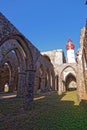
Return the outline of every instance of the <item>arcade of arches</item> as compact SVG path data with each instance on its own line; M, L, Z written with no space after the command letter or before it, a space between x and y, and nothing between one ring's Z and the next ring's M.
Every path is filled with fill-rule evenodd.
M77 89L78 93L79 100L86 97L87 90L86 86L87 82L87 64L86 66L87 60L87 55L86 51L87 45L87 25L86 27L82 32L80 40L80 47L78 51L77 50L77 54L76 61L78 62L72 64L64 63L58 66L54 65L55 64L51 62L51 58L50 56L41 54L39 50L27 39L7 20L0 12L0 93L11 92L12 92L16 91L18 97L24 97L25 99L25 107L28 107L32 103L34 94L43 92L52 91L58 91L59 95L66 91L74 89ZM58 62L60 61L55 61Z

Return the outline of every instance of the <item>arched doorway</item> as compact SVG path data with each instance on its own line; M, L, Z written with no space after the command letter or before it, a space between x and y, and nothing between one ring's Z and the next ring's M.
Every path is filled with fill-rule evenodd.
M70 73L66 76L65 85L67 91L70 90L76 90L77 89L76 80L75 76L71 73Z
M69 65L66 65L62 70L60 74L59 75L59 82L58 93L61 94L64 92L67 92L65 91L69 89L68 88L72 85L76 88L77 88L76 79L77 81L76 74L76 66L72 65L73 66Z

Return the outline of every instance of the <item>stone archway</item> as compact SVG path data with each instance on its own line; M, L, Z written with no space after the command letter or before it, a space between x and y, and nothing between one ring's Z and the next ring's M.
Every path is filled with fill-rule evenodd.
M71 73L70 73L66 76L65 83L66 90L76 90L77 88L76 81L76 77Z
M5 56L10 52L13 50L15 51L18 61L19 64L18 69L19 69L18 72L18 96L22 96L23 93L25 97L25 103L26 105L24 106L28 106L33 100L33 96L34 80L33 81L35 73L34 67L33 60L30 48L28 43L24 37L20 35L10 35L10 36L3 38L0 43L0 67L2 62L2 61ZM4 57L3 56L2 54L4 54L1 52L5 52Z
M17 90L18 86L17 88L18 84L18 60L14 50L11 51L4 56L2 60L2 63L1 63L3 67L3 64L7 64L9 68L9 74L10 72L9 79L9 84L8 82L9 88L9 92L13 92L13 91ZM1 68L2 68L2 67L1 66ZM6 73L5 72L5 74L6 74ZM3 79L2 78L2 80L3 80Z
M62 70L59 75L59 84L58 93L61 94L67 90L67 86L69 86L71 81L73 81L77 82L76 73L76 65L75 67L72 63L72 65L67 65L63 67L62 66ZM67 77L68 75L68 79ZM69 82L68 80L69 78Z

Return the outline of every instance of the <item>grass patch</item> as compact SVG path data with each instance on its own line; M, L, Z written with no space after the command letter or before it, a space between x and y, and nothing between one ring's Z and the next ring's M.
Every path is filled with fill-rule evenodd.
M77 96L76 91L69 91L71 92L64 93L64 94L60 96L55 92L51 94L40 95L35 97L34 100L34 106L32 110L23 111L22 108L23 100L21 99L16 98L2 101L1 99L0 104L0 130L6 130L4 129L11 130L86 130L87 128L87 111L86 106L87 103L84 101L79 104L77 98Z

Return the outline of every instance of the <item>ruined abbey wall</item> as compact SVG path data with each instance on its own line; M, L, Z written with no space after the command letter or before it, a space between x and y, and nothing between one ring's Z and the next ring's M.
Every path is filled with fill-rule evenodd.
M87 94L87 43L87 26L86 24L86 28L82 31L80 39L80 47L77 52L76 61L76 63L67 63L62 49L52 50L53 51L40 52L24 35L20 32L0 13L0 92L4 92L4 87L6 82L7 83L9 87L9 92L17 91L17 96L22 97L24 97L25 101L24 102L24 106L27 107L31 105L33 101L33 98L34 94L41 93L49 91L57 91L59 95L60 94L64 93L63 92L67 91L72 88L77 89L78 93L78 98L80 101L83 97L86 98Z

